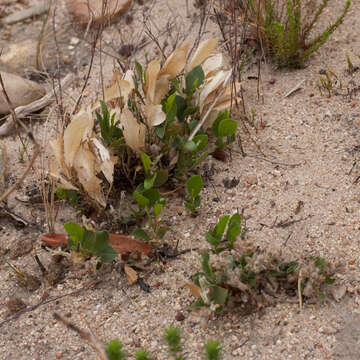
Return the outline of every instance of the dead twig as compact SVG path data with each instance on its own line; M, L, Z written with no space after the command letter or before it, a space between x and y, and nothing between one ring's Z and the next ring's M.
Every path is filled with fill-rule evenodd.
M81 338L87 341L93 346L101 360L107 360L109 359L106 353L106 350L104 345L92 332L83 330L83 329L72 323L67 320L59 314L57 313L53 313L53 315L56 320L61 322L69 329L76 332Z
M290 96L301 89L302 89L302 85L306 80L304 79L301 81L293 88L284 95L284 98L286 98Z

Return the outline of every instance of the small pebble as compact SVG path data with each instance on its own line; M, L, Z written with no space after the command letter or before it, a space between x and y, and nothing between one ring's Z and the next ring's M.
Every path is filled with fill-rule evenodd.
M184 320L185 318L184 314L180 311L178 312L177 313L175 317L176 320L180 322Z

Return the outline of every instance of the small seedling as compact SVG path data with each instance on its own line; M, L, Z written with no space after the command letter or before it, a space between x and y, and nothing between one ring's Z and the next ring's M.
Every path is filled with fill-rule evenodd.
M186 358L183 353L181 337L181 332L179 328L174 327L170 327L165 329L164 336L165 343L167 344L169 353L174 360L185 360ZM106 346L106 353L109 360L124 360L128 358L128 354L123 348L123 344L118 340L111 340ZM207 360L219 360L223 357L221 356L222 350L219 341L215 340L209 340L204 346L204 350L205 356ZM154 359L146 349L142 348L135 351L135 360L152 360Z
M338 84L339 84L340 89L342 87L341 83L339 81L338 77L334 72L330 70L326 70L324 74L319 76L319 81L317 82L317 86L321 95L323 95L324 90L326 92L329 99L332 95L334 91L334 86Z
M110 241L108 232L104 231L100 231L96 232L89 230L78 224L72 222L68 222L63 225L68 235L68 249L76 252L80 254L85 258L95 256L100 259L101 263L105 263L113 261L117 256L116 251L109 245L109 241Z
M221 357L222 350L220 344L221 343L217 340L209 340L204 346L207 357L210 360L220 360L222 356Z
M199 194L202 189L204 185L202 178L200 175L194 175L187 180L186 185L189 195L189 199L184 202L185 206L190 210L192 215L195 216L196 214L197 209L200 205L201 200Z
M160 191L154 188L159 187L167 181L167 171L159 171L152 174L150 173L151 165L151 159L146 153L142 152L141 157L144 169L145 179L143 183L138 186L133 193L133 197L138 206L138 211L132 209L135 216L139 219L142 219L145 215L147 219L155 236L155 237L162 238L168 230L168 227L162 225L160 216L167 201L160 195ZM148 232L138 227L133 234L136 238L145 240L148 241L153 237Z
M100 100L100 104L102 112L102 114L95 110L95 114L100 126L101 132L101 136L106 146L112 146L119 145L119 142L123 144L124 142L120 140L123 138L123 133L119 126L121 121L116 120L116 114L115 112L110 115L110 113L105 103Z

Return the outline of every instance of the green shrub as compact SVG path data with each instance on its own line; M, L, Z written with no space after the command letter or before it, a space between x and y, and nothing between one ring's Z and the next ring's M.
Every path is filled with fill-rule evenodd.
M311 33L323 13L324 10L328 5L329 0L304 1L300 0L249 0L249 4L252 14L252 19L258 19L260 28L260 34L270 53L279 67L299 68L303 67L306 59L323 45L342 22L349 9L351 2L350 0L346 0L344 8L342 12L334 22L326 27L320 34L310 38Z

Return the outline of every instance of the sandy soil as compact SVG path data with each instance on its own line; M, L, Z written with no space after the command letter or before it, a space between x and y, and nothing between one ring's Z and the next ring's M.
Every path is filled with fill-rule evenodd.
M36 291L25 290L18 285L7 260L40 278L40 270L32 257L35 253L47 267L52 259L49 253L41 247L40 234L45 231L45 214L39 194L40 163L19 189L8 200L8 208L36 224L25 227L4 215L0 217L0 359L96 359L95 351L90 346L52 317L54 312L60 313L79 326L90 329L97 337L106 342L113 338L120 338L130 352L141 345L147 347L157 359L169 359L161 337L165 326L176 325L183 330L187 359L202 359L202 343L209 339L219 338L224 350L224 359L298 359L317 360L327 359L356 360L360 353L360 259L359 222L360 214L359 175L360 124L359 101L360 71L348 74L345 53L349 53L355 65L360 65L360 41L357 32L360 26L360 4L354 1L343 24L323 48L311 58L306 68L295 71L277 71L270 63L261 66L260 100L257 95L257 66L249 65L243 75L246 107L249 113L254 109L256 123L264 122L265 128L256 132L251 129L251 136L240 134L246 156L242 156L238 144L233 147L231 162L224 163L211 159L215 172L203 195L200 215L194 220L184 211L181 197L173 197L165 218L173 227L164 240L174 247L178 240L180 249L197 248L163 264L152 265L151 271L141 274L152 291L148 294L136 286L129 286L120 264L106 266L96 274L85 268L69 271L58 285L50 286L45 280ZM345 264L344 270L336 275L337 282L346 286L346 295L338 302L330 298L324 303L306 304L301 311L297 303L283 302L246 316L235 310L206 320L202 313L187 310L192 299L184 285L199 268L199 251L206 247L203 234L223 215L237 211L244 211L248 241L264 249L273 245L281 247L285 259L301 259L310 255L320 255L332 262L341 261ZM120 49L140 38L142 18L149 16L152 31L161 32L170 17L172 28L159 37L160 44L167 40L169 53L180 32L179 44L187 33L189 42L195 39L199 28L198 11L189 0L190 14L187 18L186 1L180 0L171 9L166 0L158 0L142 6L136 1L128 12L134 20L123 17L104 31L103 50L118 57ZM62 75L74 70L79 78L66 93L65 105L71 110L89 65L90 48L82 31L72 25L63 3L58 1L59 43L63 51ZM0 47L38 33L44 18L40 17L0 29ZM33 128L47 151L47 140L57 134L57 116L54 110L33 119ZM3 139L8 149L10 179L12 184L27 165L21 161L21 146L18 138L12 135ZM320 94L316 84L320 70L331 69L340 79L330 98ZM97 55L85 95L84 104L96 97L99 87L100 59ZM65 204L60 204L55 231L63 232L63 222L71 220L81 222L81 215ZM21 298L28 307L20 316L9 317L6 301L15 297ZM56 50L50 35L44 44L44 57L49 58L48 73L56 72L56 62L51 61ZM153 42L149 42L132 56L139 60L150 59L159 54ZM113 68L117 63L113 56L104 54L101 58L105 82L110 80ZM35 0L23 2L11 0L5 9L8 13L39 3ZM331 17L338 12L344 2L332 0L326 14ZM210 20L204 37L220 36L217 26ZM222 180L235 178L240 180L236 188L226 189ZM283 96L303 79L302 89L288 97ZM120 55L121 61L126 62L126 56ZM320 25L328 23L326 18Z

